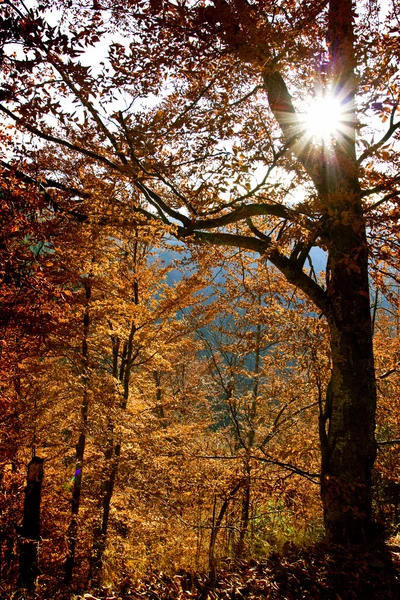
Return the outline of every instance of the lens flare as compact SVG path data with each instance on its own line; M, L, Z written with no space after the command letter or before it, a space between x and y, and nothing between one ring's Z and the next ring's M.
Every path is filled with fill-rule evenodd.
M318 141L328 141L332 139L343 129L344 123L344 108L339 99L331 96L321 96L313 99L309 105L301 120L306 135Z

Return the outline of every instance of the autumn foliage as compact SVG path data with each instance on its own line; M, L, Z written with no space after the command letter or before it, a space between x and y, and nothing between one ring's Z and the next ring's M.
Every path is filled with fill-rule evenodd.
M112 588L123 597L164 598L356 598L375 590L375 597L395 598L399 564L382 539L398 540L400 494L399 387L399 153L398 8L367 1L334 0L309 3L268 0L157 1L55 0L28 5L17 0L0 4L2 158L0 162L0 558L1 594L49 598ZM324 137L308 133L304 118L310 99L334 94L342 103L341 125ZM368 543L379 538L377 555Z

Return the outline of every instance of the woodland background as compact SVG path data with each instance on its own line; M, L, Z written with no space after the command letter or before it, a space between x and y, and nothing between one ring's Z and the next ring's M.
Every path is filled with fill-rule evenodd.
M233 100L217 87L202 109L198 90L210 76L205 62L186 80L171 76L177 88L152 106L165 61L150 67L145 43L137 43L137 73L133 82L129 77L130 59L119 41L110 45L107 65L90 68L79 62L80 55L99 41L103 30L118 37L130 31L118 2L113 15L108 3L48 2L29 9L21 2L2 3L2 126L0 266L1 302L0 568L1 592L8 599L19 586L50 599L62 588L82 591L106 585L125 593L145 577L154 577L153 588L177 574L184 581L178 591L194 589L189 573L207 573L211 582L231 564L246 564L324 540L320 486L319 422L331 371L331 355L326 321L307 296L291 284L269 261L245 249L177 241L173 199L169 222L149 218L153 196L139 177L136 189L105 163L113 160L100 120L101 96L112 109L117 82L125 99L151 98L125 118L118 110L111 116L124 132L129 127L140 159L160 180L173 194L176 165L190 160L190 143L198 144L205 156L214 137L213 203L230 188L244 196L258 193L261 185L252 187L262 152L271 153L254 131L263 125L262 100L238 87ZM373 514L378 525L394 543L399 540L400 470L400 336L398 253L398 153L388 138L396 140L398 12L394 3L384 25L376 25L387 48L386 92L377 83L364 89L378 129L388 127L392 134L376 148L367 171L375 191L384 192L386 205L372 196L368 218L371 273L371 303L378 396L376 435L379 451L373 472ZM308 255L307 270L318 284L325 287L326 249L322 243ZM286 175L272 180L269 194L293 194L305 179L299 170L289 180ZM224 151L219 144L228 124L223 118L227 102L237 114L243 129L227 134L237 140ZM299 242L301 223L288 235L278 214L267 222L281 245ZM196 171L202 159L195 156L182 186L192 187L199 198L207 184ZM161 3L130 3L138 21L159 14ZM207 129L191 120L185 102L209 115ZM168 147L179 140L178 116L192 132L172 153ZM372 31L378 13L374 2L365 3ZM52 9L69 11L56 29ZM296 3L272 3L296 15ZM70 147L56 143L69 130ZM162 152L155 149L159 134L166 139ZM271 161L291 161L278 152ZM365 78L378 77L372 65ZM78 154L74 145L87 148L86 154ZM367 35L359 23L359 39ZM238 233L237 223L226 230Z

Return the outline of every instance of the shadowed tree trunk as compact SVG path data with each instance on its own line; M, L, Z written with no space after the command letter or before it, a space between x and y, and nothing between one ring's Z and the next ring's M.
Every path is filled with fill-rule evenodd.
M371 475L376 453L374 434L375 426L376 396L368 274L368 254L365 223L363 216L355 146L356 115L355 110L355 58L353 44L353 12L351 0L331 0L329 14L329 34L331 61L334 69L333 92L346 108L346 132L340 141L325 158L325 179L320 193L325 205L326 220L322 232L329 249L327 272L327 291L331 306L327 317L330 331L332 359L332 375L327 396L325 415L326 422L321 432L322 465L321 488L327 538L335 542L362 542L369 534L371 514Z
M35 584L38 573L38 553L40 534L40 517L41 489L43 477L43 467L44 459L34 456L28 465L27 480L25 491L24 513L22 526L20 530L19 549L19 587L33 589Z

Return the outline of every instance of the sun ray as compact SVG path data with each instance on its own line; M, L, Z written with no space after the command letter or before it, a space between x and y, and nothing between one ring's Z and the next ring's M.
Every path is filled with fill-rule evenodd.
M304 134L317 143L326 143L331 141L338 135L344 131L346 118L345 113L345 108L339 98L327 94L318 96L311 100L302 116L300 120L304 130Z

